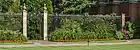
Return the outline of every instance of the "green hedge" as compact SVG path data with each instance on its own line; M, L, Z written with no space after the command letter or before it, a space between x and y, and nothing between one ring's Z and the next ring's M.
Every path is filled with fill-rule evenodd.
M29 12L28 15L28 38L31 40L37 40L42 39L41 28L41 17L44 17L42 16L41 15L38 11L38 13L34 12Z
M3 42L1 41L6 42L4 41L9 42L23 42L27 41L27 38L21 33L16 31L6 30L0 30L0 41Z
M119 17L108 15L96 15L94 16L78 17L61 17L61 27L57 29L49 35L49 40L54 41L60 41L75 40L85 40L89 39L91 40L98 39L96 40L107 39L105 40L110 39L115 39L116 35L115 35L117 30L119 30L117 29L121 27L117 24L121 24L120 25L122 24L116 20L120 19Z
M138 38L139 40L140 36L140 21L139 23L140 20L136 20L134 23L133 21L134 25L135 29L136 29L134 34L134 38Z
M8 13L11 15L0 15L0 30L10 30L17 31L17 30L21 32L22 32L22 15L12 15L15 13ZM6 14L6 13L5 12L5 14Z

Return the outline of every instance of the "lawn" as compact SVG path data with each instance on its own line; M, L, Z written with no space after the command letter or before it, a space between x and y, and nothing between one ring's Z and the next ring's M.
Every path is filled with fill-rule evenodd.
M89 46L91 47L85 46L67 46L63 47L65 46L55 47L57 46L53 47L25 47L11 48L0 48L0 50L140 50L140 44L135 45L137 44L133 45L132 44L130 45L105 45L99 46L101 45L95 46Z

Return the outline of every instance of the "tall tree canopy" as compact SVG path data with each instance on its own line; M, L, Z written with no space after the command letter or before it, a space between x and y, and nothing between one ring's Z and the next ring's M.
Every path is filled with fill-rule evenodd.
M1 0L0 3L0 12L8 12L9 7L12 5L13 1L14 0Z
M46 7L49 9L47 9L49 13L52 13L53 11L52 4L51 0L25 0L25 2L26 6L28 11L39 11L43 12L44 3L45 5L46 3ZM22 1L22 5L24 2L24 1Z
M34 11L38 11L42 12L43 10L44 4L46 4L46 7L49 9L46 9L50 12L48 13L52 13L53 11L52 4L51 0L1 0L0 3L0 12L22 12L22 9L25 2L27 9L29 12Z
M53 13L52 2L52 0L1 0L0 5L0 12L22 12L22 7L23 9L22 5L23 7L23 3L25 3L27 8L28 12L34 11L38 11L43 12L43 7L45 3L46 5L48 9L47 9L49 13ZM88 11L89 9L89 8L93 7L96 3L97 0L60 0L60 10L61 14L82 14L90 11Z
M88 12L89 8L93 7L96 3L97 0L61 0L60 6L60 10L62 14L82 14Z
M20 4L20 0L12 0L11 6L9 7L8 11L11 12L16 12L14 13L22 12Z

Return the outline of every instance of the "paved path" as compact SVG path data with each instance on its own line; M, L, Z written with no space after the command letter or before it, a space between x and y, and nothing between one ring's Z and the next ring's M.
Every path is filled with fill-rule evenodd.
M30 44L18 45L0 45L0 47L31 47L44 46L88 46L88 43L84 42L82 43L78 43L64 42L51 42L45 41L41 41L39 42L34 42L34 44ZM113 45L126 44L140 44L140 40L127 40L127 42L122 42L108 43L89 43L89 45Z

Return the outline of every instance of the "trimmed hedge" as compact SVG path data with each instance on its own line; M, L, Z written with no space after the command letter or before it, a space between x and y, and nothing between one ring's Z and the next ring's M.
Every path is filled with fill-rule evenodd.
M0 30L11 30L15 31L20 30L18 31L22 32L22 15L12 15L15 13L7 13L11 15L0 15ZM5 14L6 14L6 13L5 12Z
M109 39L111 40L115 39L116 35L116 31L119 29L121 24L120 23L118 20L118 19L122 19L115 16L107 15L96 15L94 16L78 17L62 17L61 20L61 27L56 29L56 30L49 35L49 40L52 41L66 41L81 40L88 40L86 39L95 40L93 39L98 40L104 39L109 40Z
M27 38L21 33L16 31L6 30L0 30L0 42L26 42L27 40Z
M134 34L133 37L137 39L140 39L140 21L139 23L140 20L136 20L134 23L133 21L134 25L135 29L136 29Z

